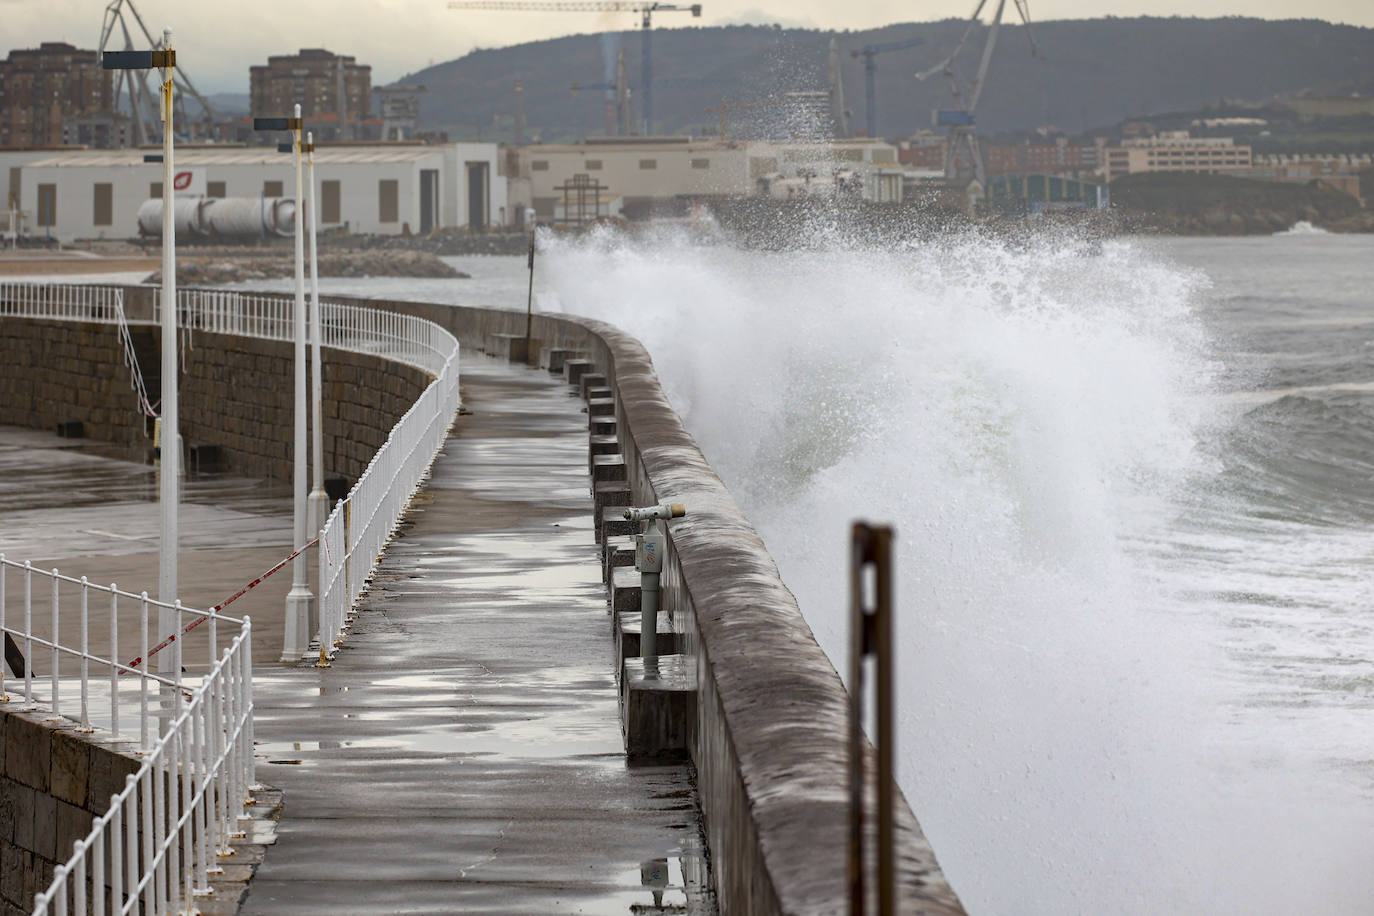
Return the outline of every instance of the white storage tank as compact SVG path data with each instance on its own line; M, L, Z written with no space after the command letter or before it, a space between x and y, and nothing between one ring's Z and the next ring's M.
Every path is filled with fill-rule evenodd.
M292 236L295 229L296 206L293 198L179 198L174 201L176 232L181 235L231 237ZM159 236L162 231L163 203L161 199L149 199L140 205L137 214L139 233L145 236Z

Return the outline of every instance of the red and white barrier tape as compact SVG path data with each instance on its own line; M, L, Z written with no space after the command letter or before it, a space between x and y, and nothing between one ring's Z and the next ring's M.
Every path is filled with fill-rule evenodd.
M318 543L318 537L311 540L280 561L264 573L243 587L224 601L210 609L206 615L199 616L180 631L169 636L148 652L149 659L163 649L174 643L180 636L188 633L207 620L211 614L216 614L288 564L303 552ZM143 662L144 656L139 656L129 663L126 668L133 669Z

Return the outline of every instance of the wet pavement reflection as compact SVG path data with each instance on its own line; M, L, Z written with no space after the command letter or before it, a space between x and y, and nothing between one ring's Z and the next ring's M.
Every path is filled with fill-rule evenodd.
M685 766L627 768L619 725L612 645L587 496L585 415L563 385L546 374L471 356L464 365L464 403L471 414L460 418L415 506L391 546L332 667L266 670L256 681L259 780L286 790L278 838L253 880L245 913L712 913L692 770Z

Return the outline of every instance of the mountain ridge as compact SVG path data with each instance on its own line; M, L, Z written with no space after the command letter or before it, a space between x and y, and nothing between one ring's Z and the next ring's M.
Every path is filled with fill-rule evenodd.
M983 131L990 133L1053 126L1071 133L1161 111L1182 110L1227 99L1259 104L1304 92L1323 94L1374 93L1374 29L1309 19L1107 17L1087 20L1053 20L1031 25L1040 56L1031 56L1023 25L1004 23L977 115ZM954 48L965 21L948 19L839 32L751 25L655 29L654 40L656 133L712 134L719 128L705 109L722 101L757 101L797 89L825 89L829 39L834 35L842 56L846 105L857 128L865 122L863 61L849 54L864 45L922 37L924 45L877 56L878 129L881 136L904 136L929 125L931 108L955 106L943 80L915 81L914 72L937 64ZM617 48L624 51L631 87L638 88L641 35L638 30L574 35L470 53L404 76L398 83L426 85L428 92L421 97L421 129L446 131L454 138L512 139L515 79L523 81L528 139L561 140L602 133L602 92L570 93L571 84L601 82ZM987 28L981 25L970 37L957 66L966 78L974 70ZM748 136L752 125L764 125L777 114L754 108L732 119L732 135Z

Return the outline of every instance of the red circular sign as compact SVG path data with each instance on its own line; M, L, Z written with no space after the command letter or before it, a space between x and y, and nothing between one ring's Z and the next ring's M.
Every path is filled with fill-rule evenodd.
M192 181L192 172L188 171L183 171L175 174L173 181L173 188L179 191L186 190L190 185Z

